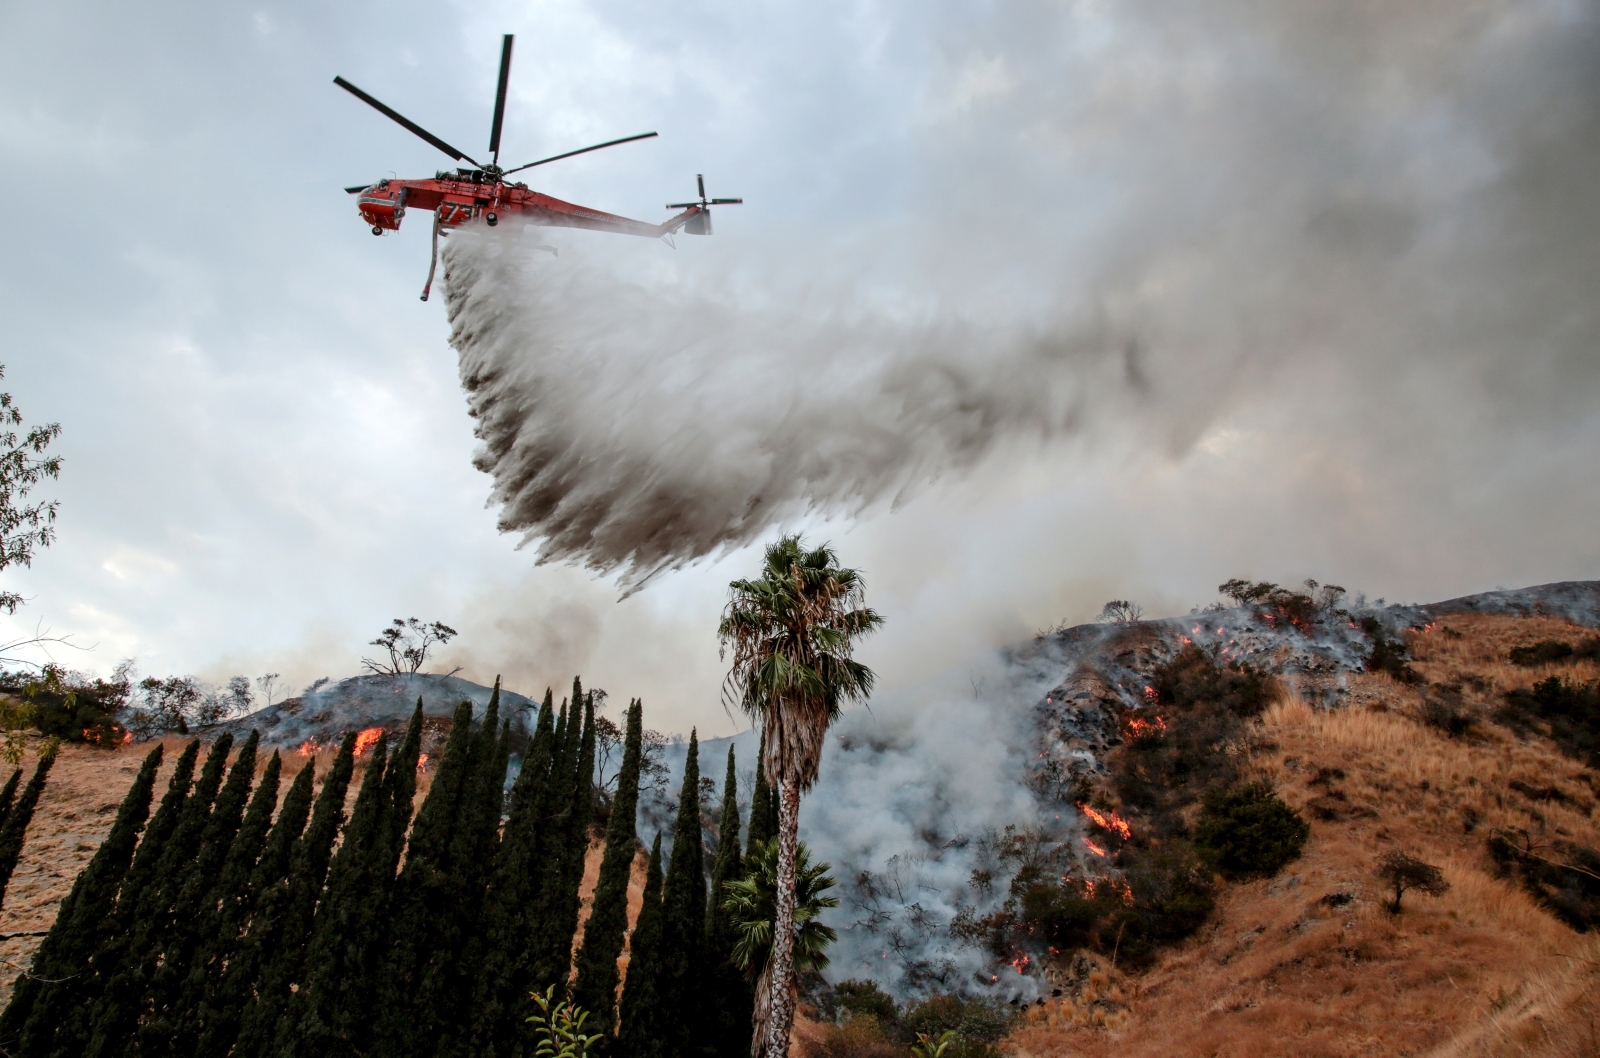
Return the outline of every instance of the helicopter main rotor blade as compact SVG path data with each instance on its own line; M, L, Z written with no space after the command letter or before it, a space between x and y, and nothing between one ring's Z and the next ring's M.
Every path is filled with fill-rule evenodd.
M607 142L549 157L511 169L505 170L503 176L529 168L570 157L612 146L643 139L655 137L659 134L655 132L649 132Z
M513 46L513 34L505 34L503 40L503 45L498 84L489 148L493 156L492 163L498 165L498 158Z
M482 168L481 164L466 155L344 79L336 75L334 83L347 91L413 133L458 161L465 160L477 168Z
M710 200L710 204L743 204L742 198L716 198Z
M346 193L353 194L366 190L373 185L359 185L361 186L347 187L344 189Z

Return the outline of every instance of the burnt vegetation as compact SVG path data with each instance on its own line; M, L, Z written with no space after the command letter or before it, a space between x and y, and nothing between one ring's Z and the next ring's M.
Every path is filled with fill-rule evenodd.
M1190 645L1152 674L1146 693L1150 705L1125 715L1125 742L1107 758L1111 774L1099 790L1085 789L1084 817L1094 821L1087 874L1072 856L1013 832L999 844L1000 860L1010 860L1014 871L1004 909L986 917L959 917L953 929L1005 959L1043 945L1053 954L1086 948L1128 968L1150 962L1162 949L1189 936L1202 925L1214 908L1218 873L1231 880L1271 875L1299 855L1309 829L1306 823L1264 783L1241 783L1240 750L1249 741L1249 725L1280 693L1269 675ZM1197 824L1189 826L1195 805L1200 805Z

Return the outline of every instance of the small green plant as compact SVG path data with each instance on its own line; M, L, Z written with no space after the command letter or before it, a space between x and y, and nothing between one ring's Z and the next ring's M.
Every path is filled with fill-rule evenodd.
M953 1029L942 1031L936 1038L926 1033L918 1033L918 1041L911 1046L911 1051L915 1058L944 1058L945 1054L957 1036L957 1032Z
M583 1058L602 1037L598 1034L585 1036L582 1031L589 1013L564 1000L554 1000L555 985L551 985L544 994L532 993L531 997L540 1010L526 1019L534 1028L536 1043L535 1055L539 1058Z

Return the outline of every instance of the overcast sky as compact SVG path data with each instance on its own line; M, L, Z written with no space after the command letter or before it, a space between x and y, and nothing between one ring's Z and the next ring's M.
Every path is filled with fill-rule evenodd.
M129 4L6 1L0 44L0 185L7 208L0 272L0 362L27 420L62 423L59 541L6 583L32 599L8 628L47 627L89 650L55 650L69 667L102 672L131 655L146 675L282 672L294 685L356 673L366 643L393 616L444 620L462 633L441 662L533 694L578 672L622 702L642 695L656 727L725 734L715 627L729 578L753 572L762 540L802 527L863 568L886 629L862 651L890 691L1062 620L1089 620L1108 597L1135 598L1154 614L1188 611L1230 576L1334 581L1370 595L1421 602L1497 587L1599 576L1600 369L1600 23L1594 3L1554 0L1407 3L879 2ZM742 321L740 333L817 328L798 364L850 362L872 379L959 379L974 401L875 418L891 437L938 435L940 415L994 414L984 445L957 458L930 440L862 507L842 490L619 601L619 582L570 561L537 566L521 535L498 533L441 297L421 304L429 223L414 212L399 234L373 239L341 187L389 176L426 177L449 160L331 85L339 73L469 153L486 145L501 33L518 34L503 152L513 163L644 130L662 136L535 170L539 191L655 223L705 172L710 193L746 200L717 214L716 236L666 244L597 233L558 233L564 257L600 275L563 327L616 326L641 365L658 355L646 307L697 298ZM725 341L699 395L736 408L745 394L784 385L815 405L806 374ZM678 431L700 429L674 393L628 395ZM875 404L839 428L846 447ZM1017 412L1041 391L1047 414Z

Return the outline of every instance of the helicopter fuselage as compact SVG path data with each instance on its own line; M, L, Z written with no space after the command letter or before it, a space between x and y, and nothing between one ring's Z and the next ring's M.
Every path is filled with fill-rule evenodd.
M441 229L453 229L481 217L491 227L503 219L517 219L524 223L589 229L656 238L673 233L688 225L692 230L704 207L695 204L661 224L651 224L573 204L529 189L525 184L482 177L474 171L440 172L431 180L386 179L361 191L357 202L360 215L376 234L398 230L408 209L420 209L434 214Z

